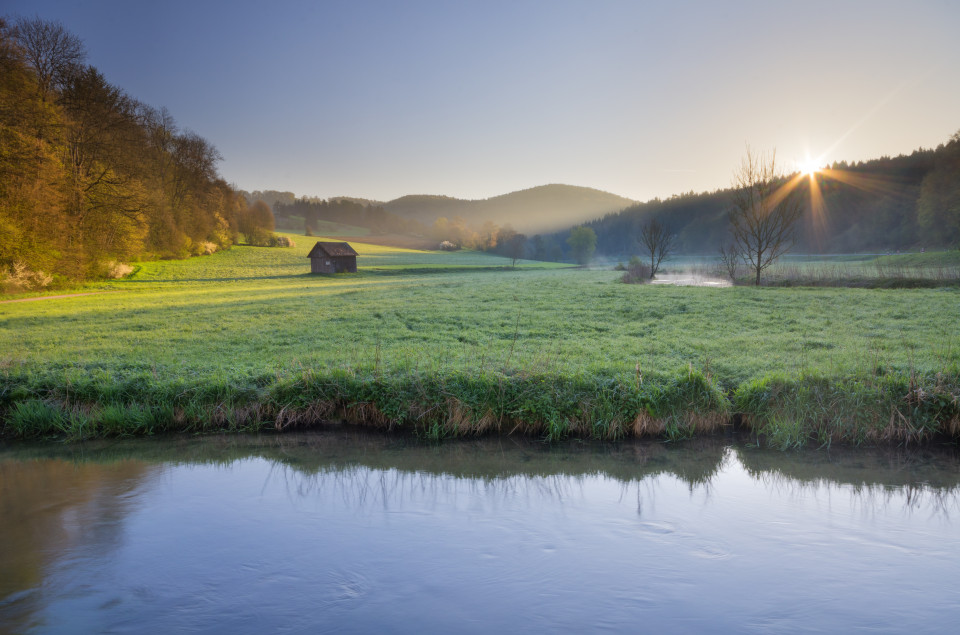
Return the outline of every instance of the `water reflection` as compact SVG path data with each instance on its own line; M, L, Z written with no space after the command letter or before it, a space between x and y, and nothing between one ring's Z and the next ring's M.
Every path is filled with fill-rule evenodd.
M895 447L877 451L852 448L843 448L821 451L775 455L769 452L741 449L738 453L739 460L750 475L773 490L789 495L804 491L830 493L842 486L854 502L865 511L897 508L903 511L921 511L946 517L960 509L960 464L954 447Z
M733 286L730 280L693 270L679 273L659 273L655 279L651 280L651 284L661 284L677 286L700 286L721 288Z
M632 630L640 617L652 629L681 626L684 630L794 630L800 625L829 630L860 625L865 611L880 612L877 630L932 630L960 607L949 586L960 559L960 532L954 525L960 490L960 464L954 449L831 450L784 454L712 439L677 445L638 442L547 445L516 439L484 439L432 445L401 438L336 430L298 435L102 441L80 445L21 445L0 449L0 631L246 630L373 631L409 624L409 630ZM901 605L903 597L916 600L915 611Z
M123 518L137 501L140 490L159 470L159 466L132 460L115 461L107 464L57 459L17 461L8 459L10 452L0 462L0 563L0 624L17 633L30 625L29 618L43 601L44 583L53 569L63 564L64 557L74 562L107 558L123 541Z

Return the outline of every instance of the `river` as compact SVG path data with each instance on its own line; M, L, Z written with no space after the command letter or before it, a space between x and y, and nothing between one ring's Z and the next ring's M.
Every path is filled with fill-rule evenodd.
M10 444L0 447L0 632L74 633L177 632L402 632L429 633L599 632L953 632L960 612L960 463L955 448L826 449L787 453L761 449L729 437L673 445L651 442L545 444L512 438L453 441L435 445L401 437L334 429L303 434L110 440L76 444Z

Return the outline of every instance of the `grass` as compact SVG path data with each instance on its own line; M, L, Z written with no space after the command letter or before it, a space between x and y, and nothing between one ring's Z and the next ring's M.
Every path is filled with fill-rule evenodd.
M619 284L619 273L523 261L513 270L508 259L475 252L429 252L358 244L360 273L316 276L306 273L312 240L297 236L294 249L240 247L199 259L139 263L132 277L81 288L114 293L0 305L0 408L6 437L92 436L305 427L322 420L342 420L388 428L409 429L427 437L520 432L552 439L573 435L603 438L651 435L669 439L690 438L738 419L777 447L840 442L911 441L956 434L960 425L960 293L957 289L703 288Z

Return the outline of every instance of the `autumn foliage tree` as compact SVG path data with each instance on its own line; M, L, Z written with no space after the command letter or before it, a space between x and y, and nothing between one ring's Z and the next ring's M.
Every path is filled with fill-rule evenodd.
M242 210L239 216L239 230L244 236L250 245L269 246L275 224L275 220L269 205L259 200Z
M185 257L229 247L237 238L242 198L218 176L217 167L220 156L211 144L195 133L179 130L169 112L148 107L111 84L95 67L85 65L83 43L59 24L36 19L20 19L15 24L0 17L0 280L11 278L15 270L21 280L80 279L108 274L114 262L136 258Z

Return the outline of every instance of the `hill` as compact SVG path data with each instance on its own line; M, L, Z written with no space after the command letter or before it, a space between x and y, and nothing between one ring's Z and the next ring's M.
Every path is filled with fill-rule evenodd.
M409 195L382 204L386 211L429 225L442 216L451 219L461 216L469 225L478 226L488 221L498 225L510 224L518 231L532 234L553 231L598 218L604 215L635 205L636 201L596 189L560 184L550 184L527 189L485 199L467 200L435 195Z
M900 250L956 247L960 242L960 137L959 133L935 149L919 149L910 154L854 163L838 162L816 174L809 182L805 178L801 183L805 213L798 226L794 253L890 252ZM597 235L597 255L620 258L640 252L637 238L643 225L654 218L677 236L677 252L685 254L716 254L721 244L729 240L727 214L733 195L731 188L712 192L692 193L639 203L588 223ZM567 230L544 238L566 250ZM823 198L819 205L811 205L811 197L818 193Z

